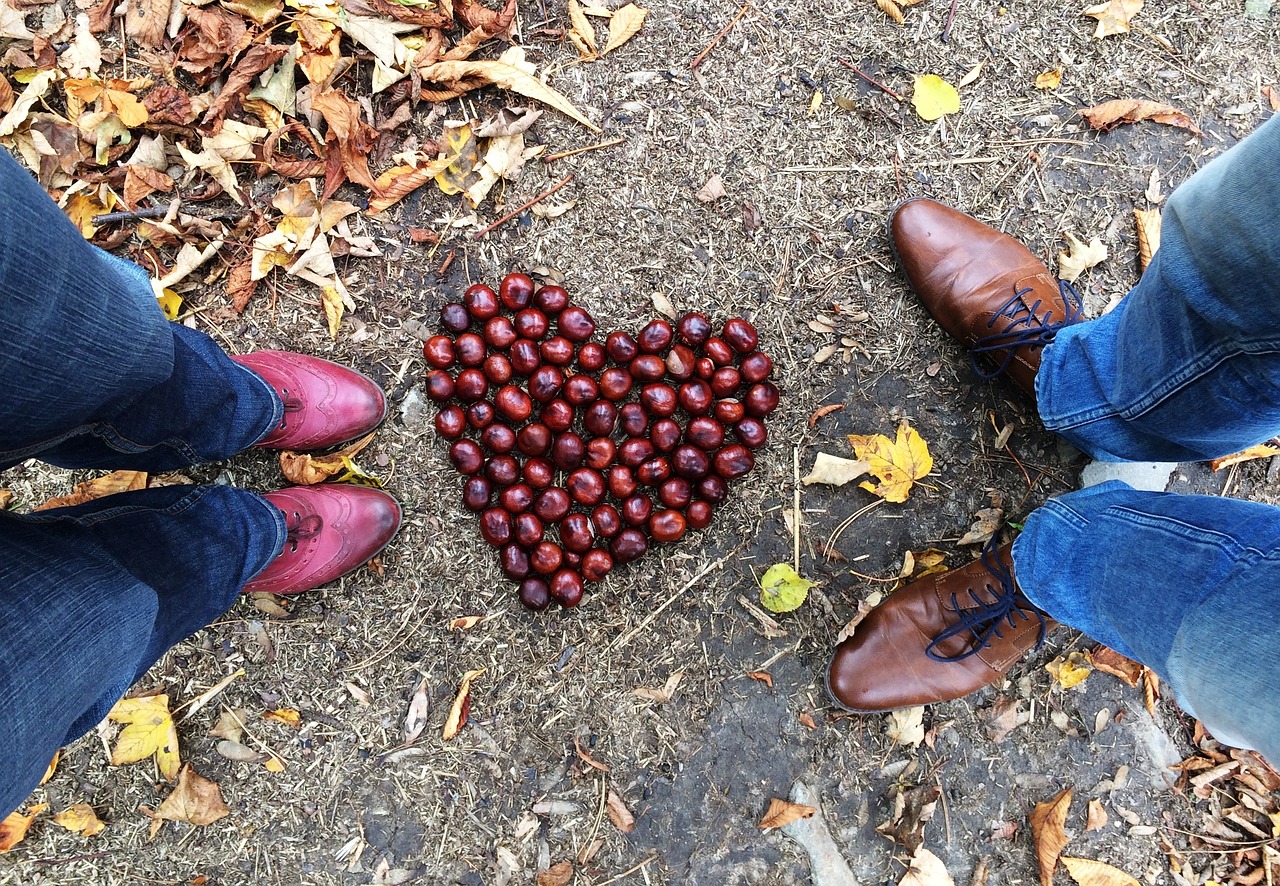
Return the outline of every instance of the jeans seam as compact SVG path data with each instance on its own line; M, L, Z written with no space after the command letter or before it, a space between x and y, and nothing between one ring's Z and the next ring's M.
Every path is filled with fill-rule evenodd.
M1264 558L1268 555L1260 549L1244 545L1226 533L1207 529L1167 515L1156 516L1125 506L1117 505L1107 509L1109 513L1123 515L1134 523L1150 529L1217 547L1238 561L1246 557L1250 559Z
M48 512L38 512L22 516L24 519L37 523L52 523L69 518L79 526L93 526L135 513L154 511L157 509L143 505L120 505L90 514L76 516L59 513L62 509L55 509ZM187 510L196 504L212 488L207 486L193 486L191 492L157 512L172 516Z
M176 451L184 458L194 464L202 463L206 461L197 451L180 438L170 437L151 444L138 443L122 434L113 426L104 421L91 427L90 432L101 439L105 444L126 454L140 454L162 447L168 447Z

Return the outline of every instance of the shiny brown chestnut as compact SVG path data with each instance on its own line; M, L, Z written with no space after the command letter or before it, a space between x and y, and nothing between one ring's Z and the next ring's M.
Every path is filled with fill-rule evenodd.
M613 331L606 337L605 348L610 358L615 362L621 364L629 363L639 355L639 348L635 339L627 333L622 331Z
M618 409L613 403L606 401L597 401L590 404L583 413L583 426L587 432L598 437L607 437L612 434L618 423Z
M534 422L521 428L517 435L517 445L521 453L527 456L541 456L548 452L553 438L550 431L543 423Z
M435 429L440 436L446 439L453 440L459 438L466 429L466 415L462 408L455 403L440 410L434 420Z
M534 305L549 315L559 314L569 305L569 297L567 292L563 287L556 285L547 285L540 288L534 295Z
M712 474L697 482L696 492L699 498L713 504L719 504L726 498L728 490L727 482L720 476Z
M608 469L607 480L610 494L620 500L634 494L638 486L631 468L621 465L615 465Z
M562 311L557 318L557 329L561 335L574 342L584 342L590 338L595 331L596 325L591 315L583 308L579 306L569 306Z
M579 570L584 580L590 582L597 582L603 580L613 568L613 558L606 550L596 549L585 553Z
M482 365L487 353L487 345L485 341L480 335L468 332L458 336L454 343L455 355L458 363L465 367L477 367Z
M518 581L528 577L530 570L530 565L527 553L517 544L508 544L501 549L499 557L500 565L504 574L510 579Z
M455 395L456 385L453 378L447 371L440 369L434 369L427 372L424 380L426 393L431 400L438 402L445 402Z
M533 512L546 523L552 523L559 522L568 514L572 504L569 495L564 489L557 487L550 487L536 494L533 508Z
M548 583L542 579L533 577L523 579L519 586L518 596L522 604L529 609L537 611L545 610L551 602Z
M730 398L717 401L713 409L713 416L725 425L734 425L746 415L746 408L740 400Z
M530 305L534 289L534 283L528 275L517 272L505 276L499 285L499 298L503 306L511 311L518 311Z
M464 402L472 402L484 398L488 390L488 381L481 370L473 368L461 370L455 382L455 395Z
M522 475L524 482L534 489L539 490L545 489L550 486L553 481L555 473L555 468L548 458L537 457L527 459L522 469Z
M632 528L621 530L612 540L609 546L610 551L616 564L620 565L628 563L640 558L647 552L648 542L644 534L639 530Z
M685 444L676 448L671 457L672 470L678 476L693 481L699 480L707 475L711 468L711 458L708 453L691 445Z
M532 402L528 394L518 387L513 385L504 385L496 394L494 398L494 404L496 411L509 421L519 423L529 419L532 413Z
M668 377L675 381L685 382L692 377L695 371L697 360L691 349L684 345L676 344L666 356L665 363Z
M663 543L669 543L679 540L685 533L687 529L687 523L685 517L678 511L671 509L667 509L653 513L648 522L649 535L656 541Z
M472 475L478 473L485 464L483 451L477 442L467 439L461 439L454 442L450 448L450 460L457 470L464 475Z
M722 338L736 351L740 354L748 354L756 349L758 342L758 334L756 328L746 320L739 318L732 318L725 323L722 333Z
M712 392L708 383L700 379L695 379L681 385L678 391L679 406L692 416L706 415L711 409L714 401Z
M724 428L719 422L709 417L701 416L690 421L685 433L685 438L687 442L707 452L714 452L723 444L725 436Z
M671 475L671 465L668 458L660 456L643 463L636 468L636 477L639 483L646 486L657 486L669 479Z
M616 508L609 504L602 504L593 509L591 516L591 522L598 536L606 538L611 538L621 530L622 526L621 516Z
M741 377L739 371L731 367L724 367L719 369L714 373L710 382L711 389L717 397L726 398L733 396L741 385Z
M653 511L653 504L651 499L646 495L638 493L624 500L621 510L621 515L624 521L631 526L640 526L647 522Z
M480 439L481 445L491 453L500 454L510 453L516 446L516 434L509 426L499 423L492 423L481 432Z
M464 483L463 494L463 502L465 507L474 512L480 513L489 507L492 493L492 486L484 477L472 476Z
M578 513L571 513L559 523L559 535L562 544L566 550L578 553L584 553L592 548L594 541L588 517L584 514Z
M533 489L525 483L516 483L502 490L499 496L499 505L513 515L521 514L529 510L532 505L534 494Z
M667 507L679 510L688 506L692 499L692 487L689 481L683 478L673 477L662 483L658 490L658 500Z
M649 431L649 438L657 451L669 454L679 443L681 438L681 429L678 423L669 418L663 418L654 422Z
M671 345L673 338L673 330L670 323L662 319L655 319L644 327L636 339L640 352L648 354L659 354L667 349Z
M520 466L516 459L508 454L491 457L485 466L485 476L496 485L505 487L516 483L520 478Z
M585 456L585 444L581 437L572 431L568 431L556 436L552 444L551 459L558 468L565 471L572 471L581 465Z
M511 320L504 316L499 315L486 321L484 328L484 338L489 347L505 350L520 337Z
M707 340L703 346L703 351L706 355L718 368L730 364L734 357L734 351L730 345L721 338L714 337Z
M531 568L536 572L543 575L550 575L560 568L563 558L563 551L558 545L548 541L544 541L537 544L530 553L529 557Z
M562 394L565 399L572 405L579 407L595 402L599 397L599 389L595 380L586 375L576 374L569 377L564 384Z
M500 309L500 304L496 293L488 286L482 283L477 283L468 288L464 294L462 302L473 319L482 322L496 316Z
M599 472L588 467L584 467L571 471L565 480L565 486L571 497L575 502L586 507L594 507L602 502L606 494L606 483Z
M516 543L526 549L533 548L543 540L544 532L544 527L540 519L532 513L520 513L513 519L513 533Z
M607 437L597 437L587 442L585 459L587 466L598 471L604 471L614 463L616 457L617 447L613 440Z
M583 578L578 572L567 569L560 569L552 578L549 583L550 596L563 607L570 608L577 606L582 600L584 593Z
M544 405L540 410L540 419L551 431L559 433L568 430L572 425L575 415L575 410L564 399L555 399Z
M654 382L659 380L665 375L666 367L664 360L660 356L649 354L644 354L634 359L629 365L629 372L635 380L643 382Z
M735 479L745 475L754 467L754 457L750 450L741 445L736 444L724 447L713 456L713 468L717 474L727 480Z
M688 506L685 513L689 529L698 530L706 528L712 521L714 514L714 508L708 501L693 501Z
M454 334L463 332L469 327L471 320L470 314L464 305L457 303L445 304L441 309L441 325Z
M444 335L435 335L427 339L423 346L424 357L431 366L438 369L446 369L452 366L456 360L452 338Z
M654 445L647 439L642 437L628 438L619 448L618 457L620 462L624 465L634 468L654 457L656 451Z
M496 507L485 510L480 517L480 532L486 542L494 547L501 547L511 542L512 536L512 523L511 516L504 510Z
M602 369L607 361L607 355L603 346L596 342L586 342L578 348L577 359L580 367L589 372L596 372Z
M525 308L516 314L514 320L514 328L521 338L537 341L545 336L549 328L549 321L545 313L535 308Z
M757 352L745 357L741 362L739 370L744 381L749 384L753 384L764 381L772 372L772 359L763 353Z
M541 342L539 346L539 352L543 361L556 366L567 366L573 361L574 353L574 344L563 336L554 336Z
M697 360L695 367L695 374L702 380L709 381L717 368L715 362L708 357L702 357Z
M471 404L466 411L468 424L475 430L482 430L490 425L496 417L496 409L486 400L481 400Z
M770 382L762 382L752 386L747 392L744 399L746 412L754 417L763 418L773 411L778 405L780 397L779 389Z
M602 373L598 384L601 395L608 400L616 401L624 399L632 388L632 378L630 373L625 369L614 367L606 370Z
M711 324L708 318L703 314L695 312L691 312L682 316L677 322L676 329L682 341L691 346L696 347L704 343L711 333Z
M564 383L564 376L560 369L553 365L543 365L530 376L527 384L529 396L541 403L545 403L556 397Z
M575 571L580 571L582 560L582 554L571 551L565 551L563 555L563 568Z
M619 411L620 426L623 433L630 437L637 437L645 434L648 424L648 416L643 407L638 403L627 403L622 406Z
M660 383L652 383L644 386L641 392L640 400L641 404L650 415L659 418L665 418L673 415L678 405L677 393L671 386Z
M540 366L542 361L538 346L532 341L525 339L519 339L511 345L508 353L513 372L518 375L526 377L531 374Z
M486 358L482 366L482 370L491 384L502 385L510 381L513 374L512 364L506 355L499 353L491 353Z
M751 449L761 449L767 442L767 430L763 421L750 416L741 420L734 428L734 434L741 443Z

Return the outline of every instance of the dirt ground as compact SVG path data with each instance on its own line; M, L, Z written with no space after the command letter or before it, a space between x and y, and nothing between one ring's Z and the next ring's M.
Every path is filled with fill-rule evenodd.
M755 827L771 796L786 797L797 778L815 785L841 850L864 883L897 882L907 856L874 829L890 819L894 790L937 783L943 793L923 838L961 885L1019 886L1038 877L1025 820L1031 806L1074 784L1069 854L1111 862L1151 886L1174 883L1161 842L1183 847L1195 825L1194 799L1163 786L1160 765L1185 753L1191 723L1166 701L1147 717L1141 692L1099 672L1071 691L1056 686L1042 664L1093 642L1063 629L996 687L925 712L933 746L901 747L885 736L886 717L844 717L827 703L820 676L837 634L863 599L897 575L906 551L938 546L958 565L976 552L956 545L977 510L998 501L1017 522L1047 498L1074 488L1083 457L1040 429L1032 407L1009 385L979 380L964 354L933 327L895 270L884 232L889 209L909 194L941 198L1018 237L1052 266L1065 229L1104 240L1112 256L1080 281L1091 316L1138 279L1133 219L1156 168L1165 194L1271 114L1259 87L1280 82L1280 14L1247 20L1237 0L1146 5L1130 35L1096 41L1079 5L958 0L949 41L939 40L950 4L925 0L898 27L869 0L753 5L695 73L689 62L737 12L737 4L654 1L641 35L604 61L578 67L571 46L527 38L531 60L562 65L550 81L603 126L601 138L549 111L530 133L556 151L621 136L622 144L530 170L504 199L509 209L573 171L561 196L578 204L553 222L525 214L479 243L447 223L461 213L455 200L424 188L381 220L360 222L388 255L342 266L358 306L331 344L313 290L282 279L274 311L262 295L238 317L211 291L198 323L234 351L290 347L348 362L382 382L394 410L361 460L404 504L406 521L381 564L297 600L288 618L269 616L246 601L166 657L141 683L184 703L241 667L247 674L178 729L185 758L220 785L233 814L205 829L168 823L152 841L140 806L154 807L168 790L144 764L111 769L95 734L72 745L42 796L56 808L85 800L108 822L104 834L85 840L42 822L0 865L2 884L529 884L548 863L580 859L573 884L808 884L807 858L787 837ZM535 267L554 269L604 328L640 329L660 292L678 308L753 319L777 365L783 405L770 419L771 444L711 527L612 576L574 611L525 612L479 536L422 396L420 339L434 331L439 308L472 282ZM858 488L803 490L800 570L821 585L774 637L741 605L768 564L791 561L793 541L782 514L818 450L847 455L845 433L887 433L908 417L934 452L935 472L904 504L875 507L833 533L874 499ZM255 720L249 728L289 762L281 774L220 757L208 732L221 705L301 711L301 729ZM983 62L957 113L934 125L841 66L839 58L908 96L913 73L938 73L953 83ZM1203 134L1147 123L1100 135L1083 126L1076 109L1121 96L1160 99L1188 112ZM1226 474L1184 465L1174 487L1274 501L1273 471L1259 461ZM271 456L250 454L191 475L267 491L283 482ZM83 478L28 464L3 478L23 502L35 503ZM453 742L439 732L463 672L479 668L468 725ZM1015 698L1030 718L999 744L988 739L983 720L1000 697ZM401 742L407 704L424 678L431 701L428 730L410 747ZM522 4L522 32L568 25L560 0ZM609 789L635 814L635 832L621 835L602 810ZM1194 853L1177 886L1201 886L1218 857ZM408 225L454 232L441 250L409 243ZM491 90L449 115L489 112L512 98ZM722 176L728 195L707 206L693 196L713 173ZM1111 823L1084 833L1085 800L1100 799ZM660 686L682 673L670 703L647 701L632 690ZM838 302L848 310L835 335L809 326ZM815 363L817 351L845 339L850 357ZM1036 75L1062 66L1059 89L1036 90ZM474 613L485 620L465 632L448 631L449 620ZM808 416L825 403L846 407L808 428ZM449 247L459 254L443 280L435 271ZM746 204L758 210L763 227L744 230ZM997 431L1013 424L1008 451L994 447ZM609 771L583 764L575 744ZM769 672L772 688L745 675ZM481 225L501 213L483 206Z

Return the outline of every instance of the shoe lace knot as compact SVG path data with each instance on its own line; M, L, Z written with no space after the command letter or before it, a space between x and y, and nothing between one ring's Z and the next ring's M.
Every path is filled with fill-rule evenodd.
M1031 286L1015 290L1013 296L1000 307L988 322L988 329L995 329L999 321L1006 321L998 331L977 340L970 352L974 370L983 378L993 378L1005 372L1014 358L1016 349L1021 346L1042 347L1052 342L1058 331L1079 321L1083 313L1083 299L1072 283L1059 279L1058 284L1065 310L1064 315L1056 320L1052 309L1041 312L1043 299L1028 300L1027 296L1034 291ZM996 369L988 369L980 363L979 356L998 351L1005 352Z
M305 541L318 536L323 527L323 520L318 514L310 514L304 517L299 512L295 511L286 517L286 541L292 553L297 551L299 542Z
M982 554L982 563L995 583L984 582L990 600L985 600L973 588L967 589L968 600L962 603L958 594L952 593L950 601L951 609L960 615L958 620L935 636L925 650L928 657L936 661L946 663L957 662L976 654L990 645L994 639L1003 638L1005 629L1016 629L1021 621L1028 622L1033 618L1038 621L1038 635L1033 649L1043 644L1048 628L1044 614L1021 593L1013 579L1011 569L996 556L996 545L994 537L987 545ZM944 642L954 637L969 635L971 645L964 651L954 655L946 655L938 651Z
M288 388L282 388L278 391L283 407L281 419L277 427L277 430L287 429L290 414L302 411L304 408L304 402L298 397L291 394Z

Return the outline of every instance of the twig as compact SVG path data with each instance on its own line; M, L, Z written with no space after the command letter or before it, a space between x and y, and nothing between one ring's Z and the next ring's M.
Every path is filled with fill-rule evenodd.
M530 207L553 194L559 190L575 177L571 172L550 188L526 202L509 213L472 235L474 239L478 240L496 228L516 217Z
M184 722L189 719L211 700L229 686L234 680L246 675L246 671L242 668L224 678L199 696L174 710L173 714L177 713L185 708L190 708L180 722Z
M949 40L950 34L957 12L958 4L959 0L952 0L945 23L944 28L940 36L941 41L945 43Z
M456 249L451 249L437 271L437 275L443 277L451 265L456 255Z
M752 5L748 1L739 11L728 24L723 27L712 39L708 46L691 62L691 70L695 70L699 65L710 53L720 40L724 38L733 27L745 14Z
M620 137L612 140L591 145L555 153L546 156L541 159L544 164L548 164L557 160L596 150L614 146L624 142L625 138Z
M92 225L99 226L118 222L160 218L164 218L169 210L169 204L157 205L136 210L112 212L95 215L92 219Z
M681 588L670 596L659 606L638 626L613 644L612 649L618 649L626 645L653 622L667 607L691 588L701 579L713 570L723 565L729 557L725 556L706 567L691 579Z
M837 58L839 63L852 71L858 76L871 85L877 88L899 101L907 101L903 96L891 88L883 84L867 75L849 61L842 58Z
M592 884L592 886L608 886L621 880L640 870L659 857L655 854L649 856L642 861L631 868L609 879L596 884Z
M801 508L801 484L799 464L799 445L793 447L794 496L793 501L793 568L798 575L800 571L800 537L802 521Z

